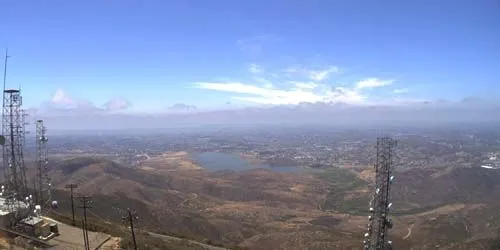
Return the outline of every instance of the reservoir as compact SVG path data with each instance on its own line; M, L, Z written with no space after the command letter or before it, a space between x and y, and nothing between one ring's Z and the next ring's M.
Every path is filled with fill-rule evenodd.
M242 157L237 153L231 154L233 153L209 152L205 152L201 153L191 153L191 159L195 161L199 165L209 171L228 170L240 171L245 170L260 168L264 168L279 172L297 172L303 169L302 168L293 166L272 166L265 164L260 163L258 164L252 163L248 160Z

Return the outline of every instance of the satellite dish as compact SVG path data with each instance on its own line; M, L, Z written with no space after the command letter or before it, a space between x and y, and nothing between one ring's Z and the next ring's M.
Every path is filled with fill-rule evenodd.
M0 145L2 145L2 147L5 143L5 137L2 135L0 135Z

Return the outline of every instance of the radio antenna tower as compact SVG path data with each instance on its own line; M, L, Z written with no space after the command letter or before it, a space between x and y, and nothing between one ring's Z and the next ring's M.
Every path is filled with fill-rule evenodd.
M4 79L3 101L2 118L2 132L5 140L3 148L3 158L5 185L5 195L13 198L18 201L23 201L27 194L26 171L24 161L23 152L25 140L25 113L22 107L22 99L19 89L5 89L6 83L7 60L9 57L7 53L5 58Z
M364 246L364 250L385 250L392 249L392 242L388 240L388 230L393 226L392 221L387 217L392 204L390 201L390 187L394 177L391 172L392 170L394 158L394 149L397 143L392 138L386 137L381 137L377 139L377 145L376 152L377 156L375 166L375 191L372 199L370 202L370 208L369 208L371 215L369 216L368 231L365 235Z
M48 174L48 152L47 145L48 139L46 135L46 128L44 125L43 120L36 120L36 153L37 175L37 195L38 199L37 202L42 206L46 207L47 203L51 201L51 182L50 178Z

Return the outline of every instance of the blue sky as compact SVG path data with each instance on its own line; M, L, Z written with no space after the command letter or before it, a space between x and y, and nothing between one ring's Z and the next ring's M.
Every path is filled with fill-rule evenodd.
M67 1L63 0L31 1L18 0L3 3L0 18L0 48L9 48L8 86L15 87L22 84L25 106L35 108L48 101L58 105L101 105L112 103L116 109L125 108L139 112L159 112L177 103L194 105L201 109L215 109L266 104L295 104L301 102L339 101L350 103L392 103L441 99L458 100L469 95L489 99L500 98L500 2L493 0L421 0L417 1L385 0L306 0L302 1L286 0L232 0L148 1L107 0Z

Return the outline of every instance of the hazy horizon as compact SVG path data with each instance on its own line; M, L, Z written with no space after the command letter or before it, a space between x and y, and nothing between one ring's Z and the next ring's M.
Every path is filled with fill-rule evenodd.
M426 127L461 124L487 124L500 122L500 117L496 116L500 111L500 107L493 105L483 105L455 104L451 105L429 104L400 107L386 107L380 106L364 107L352 106L336 107L324 106L320 108L315 103L308 106L281 106L266 108L250 108L238 110L204 112L187 114L153 115L109 114L96 113L74 115L36 116L40 119L44 119L46 126L53 130L104 130L182 128L186 128L222 126L254 126L279 125L284 126L307 125L327 125L333 127L354 127L363 128L370 127L379 128L395 126Z

